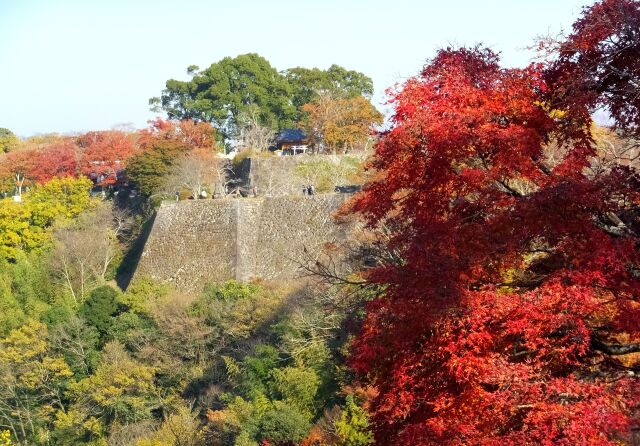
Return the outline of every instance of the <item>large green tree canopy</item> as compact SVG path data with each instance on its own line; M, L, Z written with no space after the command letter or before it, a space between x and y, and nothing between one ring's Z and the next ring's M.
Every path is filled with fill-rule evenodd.
M327 70L301 68L299 67L279 72L264 58L253 52L232 58L227 57L202 70L195 66L190 66L187 71L191 76L191 80L185 81L169 79L160 97L150 98L150 104L153 110L164 110L170 119L188 119L211 122L226 139L235 133L240 116L247 113L251 107L257 107L261 124L275 130L290 127L299 119L301 106L313 100L317 91L330 91L334 96L349 97L361 95L370 98L373 92L373 84L371 79L360 72L347 70L337 65L333 65Z
M350 98L362 95L369 100L373 94L373 84L372 79L362 73L344 68L334 64L327 70L323 70L316 68L311 69L300 67L292 68L285 71L284 74L291 86L293 91L292 101L295 107L299 109L302 106L315 100L320 92L328 93L335 97Z
M191 81L168 80L160 98L152 98L149 104L163 108L171 119L189 119L210 122L226 136L231 135L237 123L238 116L246 111L251 104L255 104L259 107L262 123L274 128L291 125L295 116L295 109L289 101L291 90L283 76L265 59L257 54L251 53L232 58L227 57L200 72L197 66L190 66L188 71L192 76Z

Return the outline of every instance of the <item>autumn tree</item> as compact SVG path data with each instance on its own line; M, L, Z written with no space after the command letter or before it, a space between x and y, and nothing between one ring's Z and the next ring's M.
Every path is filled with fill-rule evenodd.
M206 444L203 430L198 421L197 414L193 414L187 407L179 407L175 412L170 414L163 420L162 425L146 438L140 439L135 444L135 446L161 446L168 445L195 446L203 446Z
M64 136L57 133L48 133L46 134L39 134L26 138L23 142L21 149L27 150L38 149L43 149L52 144L69 138Z
M12 182L17 195L21 195L23 188L39 183L44 183L56 177L74 177L78 175L81 155L79 149L71 139L60 139L41 149L26 149L7 153L0 158L0 180L4 179L5 188Z
M175 121L158 118L149 121L149 127L139 132L139 143L142 149L150 149L159 141L171 141L184 148L193 149L197 148L217 151L216 132L210 123L206 122L198 122L186 119Z
M61 356L52 354L47 343L47 327L42 323L31 321L20 328L14 330L5 338L0 341L0 424L11 431L12 436L22 444L28 444L30 439L45 438L55 411L64 407L64 388L73 374Z
M20 251L29 252L42 250L50 240L54 223L62 219L71 219L76 217L94 204L89 195L91 183L87 178L55 178L50 181L35 188L26 195L22 203L17 203L8 198L1 200L0 213L0 259L15 260Z
M82 174L92 179L99 185L106 186L115 184L124 171L128 159L134 155L139 149L135 143L132 136L120 131L104 131L100 132L89 132L82 135L78 138L78 144L82 151L82 159L80 169Z
M377 445L503 444L616 444L626 439L639 403L639 381L627 371L637 365L628 353L640 351L638 251L632 214L640 198L634 174L622 165L593 176L585 171L595 153L588 126L575 127L560 139L565 151L555 166L545 163L545 147L552 137L564 130L567 117L559 118L543 99L548 89L539 65L521 69L501 69L497 55L483 48L442 50L391 98L395 108L390 130L381 134L370 167L374 179L350 206L375 230L387 230L386 249L395 254L365 275L370 282L384 286L384 293L368 304L366 321L354 346L353 367L376 387L378 393L369 406ZM574 114L581 118L589 112L583 108Z
M63 444L80 444L98 440L106 436L113 422L131 423L152 418L152 411L158 408L160 404L157 387L154 382L154 368L139 363L132 358L120 343L112 342L105 346L102 358L94 374L77 382L70 384L68 393L71 403L67 410L57 412L55 421L56 431L53 436Z
M27 179L34 167L34 152L30 151L14 152L0 157L0 186L4 191L13 193L18 196L21 196L24 187L32 183Z
M611 115L617 128L638 136L640 127L640 96L637 91L640 87L640 40L637 35L640 24L640 3L636 0L608 0L600 1L586 9L581 18L574 23L572 33L567 36L542 42L542 48L549 51L552 57L544 76L550 85L549 92L550 103L555 107L568 111L567 119L584 125L590 121L590 113L599 108L603 109Z
M142 150L128 161L126 172L127 177L147 196L160 192L175 165L193 150L198 149L203 152L214 152L218 150L215 138L215 131L209 123L196 123L189 121L176 122L157 119L150 122L150 128L142 132L139 141Z
M383 117L367 99L362 96L358 96L351 98L335 98L328 94L321 94L316 101L305 105L302 108L306 115L303 126L310 136L315 150L320 152L335 153L346 153L355 149L360 149L365 146L369 138L373 127L382 123Z

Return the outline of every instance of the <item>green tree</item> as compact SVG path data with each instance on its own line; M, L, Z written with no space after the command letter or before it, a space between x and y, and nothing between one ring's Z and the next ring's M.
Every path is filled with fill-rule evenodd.
M99 336L98 330L94 327L90 326L81 318L75 315L71 315L66 321L58 323L49 329L49 342L52 349L57 353L63 356L66 362L72 370L76 378L81 378L89 376L91 372L95 369L98 363L100 354L98 350Z
M334 64L326 70L315 68L310 69L299 67L289 69L284 72L285 76L292 88L292 102L296 109L300 109L305 104L315 101L318 97L318 93L327 93L334 97L347 98L359 96L363 96L369 100L373 94L373 82L371 78L360 72L352 70L348 70L338 65Z
M314 410L315 397L317 393L320 382L319 378L313 370L303 367L286 367L272 371L276 390L283 400L297 409L302 413L312 414Z
M255 355L246 357L242 364L242 373L241 377L242 381L239 387L245 394L251 397L255 397L269 393L272 383L273 372L281 362L276 348L270 345L260 345L256 347Z
M202 317L210 328L209 343L211 351L223 353L222 349L230 350L238 347L256 334L257 330L274 315L281 300L281 296L269 288L254 284L244 284L234 281L230 281L220 284L207 284L202 296L193 303L190 310L192 315Z
M130 311L137 313L148 315L153 305L158 302L163 300L169 295L170 289L167 284L155 282L147 277L141 277L130 283L122 297L122 301Z
M113 323L114 317L118 312L121 302L119 293L114 289L108 285L104 285L97 288L92 291L89 296L81 306L80 313L92 326L96 327L101 334L106 334Z
M22 325L26 321L26 316L22 307L12 291L11 282L8 274L0 274L0 336L5 336L12 330ZM9 265L5 263L4 265L0 265L0 269L10 269Z
M291 126L296 115L296 110L290 101L291 89L285 77L272 67L267 60L255 53L249 53L232 58L227 57L200 71L196 66L189 67L188 72L192 77L190 81L168 80L160 98L150 98L150 104L156 109L163 108L171 119L188 119L211 122L226 139L236 133L238 118L253 104L259 108L260 124L275 129Z
M45 315L52 310L52 306L56 301L57 295L55 287L51 283L45 255L28 255L18 250L18 254L12 263L0 259L0 336L6 336L11 330L19 327L28 319L42 320Z
M364 446L373 443L373 434L369 430L369 426L368 417L366 411L357 405L354 400L353 395L348 395L345 406L340 418L336 423L336 430L342 441L341 445L346 446Z
M307 435L311 426L309 418L294 407L282 401L276 401L271 409L265 412L261 420L258 436L260 440L265 439L277 444L297 443Z
M21 140L12 132L6 128L0 128L0 153L7 152L17 149L21 143Z
M116 340L120 342L131 351L136 351L150 339L156 338L157 330L152 320L146 316L127 311L114 317L108 331L108 338Z
M186 153L187 148L175 140L160 139L153 142L151 148L142 152L132 157L129 161L126 170L127 177L134 182L143 194L150 196L158 191L171 171L172 165Z
M57 295L56 290L50 280L50 272L47 268L47 260L46 255L40 255L32 254L28 255L21 253L17 258L15 262L10 269L11 275L11 286L14 295L24 311L28 316L34 319L41 319L42 315L50 309L55 300Z
M280 401L271 402L263 396L256 397L249 401L237 396L230 400L226 409L217 411L208 410L207 417L211 423L213 439L218 440L213 444L229 444L249 446L257 445L264 440L268 440L272 444L296 444L306 436L311 426L309 414L303 413L295 407L286 402Z

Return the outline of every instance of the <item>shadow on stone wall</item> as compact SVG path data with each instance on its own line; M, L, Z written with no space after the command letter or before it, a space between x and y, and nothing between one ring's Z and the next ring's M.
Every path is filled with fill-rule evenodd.
M121 290L125 291L132 279L135 272L149 235L151 234L157 213L155 212L143 223L140 233L124 256L117 270L115 279L117 284Z

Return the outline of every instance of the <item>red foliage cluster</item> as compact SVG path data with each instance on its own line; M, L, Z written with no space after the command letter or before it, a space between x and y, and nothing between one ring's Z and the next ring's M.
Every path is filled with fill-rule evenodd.
M89 132L79 137L77 141L78 145L82 150L82 156L80 162L80 169L81 173L101 185L111 185L116 183L126 165L126 161L132 156L139 151L139 147L136 145L133 137L122 132L118 131L109 131L97 132Z
M196 122L189 120L178 121L178 122L156 118L155 120L149 121L150 127L140 132L140 144L143 148L147 148L153 145L159 140L169 140L187 149L201 148L205 148L209 149L215 146L215 130L210 123L202 122Z
M14 177L16 173L24 176L28 183L44 183L54 177L85 175L98 185L105 186L113 185L123 178L128 159L144 150L150 150L159 143L170 143L186 150L205 147L213 147L215 143L215 131L209 123L195 123L190 121L174 122L157 119L150 122L150 128L139 132L129 134L119 131L92 131L76 137L69 137L57 139L40 147L29 148L0 155L0 179L7 180Z
M394 445L498 444L503 445L614 445L625 441L640 405L638 369L624 353L640 352L640 292L637 223L640 188L636 171L622 166L588 177L585 168L594 152L584 119L592 102L567 103L559 120L549 109L545 66L532 66L526 69L500 69L497 56L486 49L441 50L417 78L411 79L392 98L395 109L391 129L381 135L371 167L378 175L350 205L373 228L383 223L392 232L387 247L402 258L400 262L378 266L369 273L368 280L384 285L385 294L369 303L362 330L354 345L353 367L380 392L370 406L377 444ZM558 165L545 164L545 145L558 133L567 152ZM587 11L585 21L603 5L638 3L606 0ZM621 124L638 119L624 115Z
M43 149L34 149L9 152L0 158L0 178L8 177L12 177L17 173L26 177L32 182L45 182L54 177L74 176L79 173L78 158L78 149L72 139L62 139L54 142Z
M590 7L580 19L575 22L572 34L565 40L559 43L556 50L557 58L546 72L545 76L551 88L555 104L570 111L569 117L588 122L589 118L587 111L592 111L598 107L603 107L613 116L618 127L629 130L637 134L640 130L640 38L640 3L636 0L603 0Z

